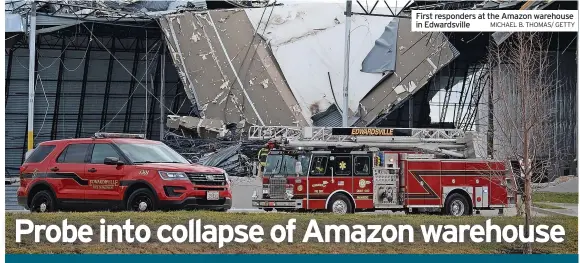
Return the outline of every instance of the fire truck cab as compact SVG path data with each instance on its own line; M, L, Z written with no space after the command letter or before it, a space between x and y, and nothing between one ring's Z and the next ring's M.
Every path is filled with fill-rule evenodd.
M308 211L322 210L341 214L359 211L389 210L411 212L441 212L453 216L469 215L476 211L514 207L516 202L516 191L514 176L510 168L500 161L470 158L474 151L462 130L433 130L429 132L419 129L336 128L314 128L308 127L301 134L274 136L268 144L270 151L267 157L262 180L262 192L253 194L252 206L267 210L287 211L291 210ZM265 135L254 132L254 136L261 137Z

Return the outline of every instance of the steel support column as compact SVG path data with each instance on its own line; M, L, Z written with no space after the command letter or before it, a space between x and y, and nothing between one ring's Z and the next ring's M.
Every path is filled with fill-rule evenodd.
M409 117L408 115L409 121L409 128L413 128L414 124L413 121L414 123L414 101L412 93L409 97L408 102L409 112L408 110Z
M14 51L14 50L12 47L9 51L8 56L8 63L6 71L6 74L5 79L6 77L5 84L5 108L7 105L11 78L12 66Z
M131 119L130 117L132 109L133 96L132 96L135 89L138 84L137 82L136 84L136 79L132 77L129 91L128 96L128 102L126 106L126 111L123 132L128 132L130 129L130 123ZM137 77L137 73L139 62L139 49L140 39L136 38L135 50L134 59L132 71L132 75L136 77Z
M166 50L165 41L162 42L161 64L161 70L160 75L161 73L160 88L160 140L164 140L165 115L165 73L166 63L165 58Z
M63 37L61 50L59 68L57 80L54 110L53 115L52 127L51 134L51 139L53 140L57 139L58 135L58 126L59 114L60 102L62 90L62 85L64 69L64 65L66 45L66 37Z
M155 77L153 81L153 95L151 101L148 106L149 108L149 114L147 117L147 121L146 134L147 138L150 138L153 133L153 125L155 118L154 119L155 116L154 111L155 113L156 100L154 96L158 96L160 81L161 77L160 76L161 61L159 58L160 55L157 55L156 59L157 63L156 64Z
M343 127L348 127L348 119L349 109L348 105L349 95L348 91L349 89L349 78L350 44L350 37L352 9L352 0L347 0L346 5L346 9L345 16L346 14L345 29L345 47L344 68L343 91L343 104L342 121Z
M105 87L105 91L103 101L103 106L101 115L100 130L104 128L107 123L107 119L109 100L110 88L111 90L112 75L114 64L115 58L114 60L114 55L116 51L116 47L115 45L116 39L113 35L111 42L111 48L109 58L107 73L107 77Z
M83 74L83 77L81 90L79 107L78 111L76 131L75 134L76 138L80 137L82 133L83 120L84 114L84 103L86 95L87 81L88 72L90 63L91 49L91 43L90 38L88 38L87 49ZM91 131L94 132L98 132L96 131Z
M28 112L27 135L27 148L29 151L33 149L34 145L33 137L34 121L34 108L35 90L35 86L36 78L35 80L36 58L36 19L36 2L33 1L31 5L30 17L29 38L29 90L28 95L29 99L28 104Z

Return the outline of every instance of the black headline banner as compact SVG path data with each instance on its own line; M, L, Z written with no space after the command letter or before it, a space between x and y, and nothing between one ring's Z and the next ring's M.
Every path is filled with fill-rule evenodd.
M338 135L361 136L411 136L412 134L411 129L397 128L332 128L332 135Z

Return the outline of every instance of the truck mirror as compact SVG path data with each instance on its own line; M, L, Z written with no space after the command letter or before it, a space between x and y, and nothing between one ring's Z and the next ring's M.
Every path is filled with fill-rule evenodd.
M121 165L125 164L123 162L118 159L120 158L114 157L106 157L104 160L104 164L109 165Z

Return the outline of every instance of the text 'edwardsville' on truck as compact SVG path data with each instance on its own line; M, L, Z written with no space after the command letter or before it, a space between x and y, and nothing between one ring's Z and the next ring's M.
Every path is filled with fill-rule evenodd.
M308 211L322 210L340 214L358 211L388 210L411 212L440 212L455 216L468 215L481 210L498 210L502 214L504 208L515 207L517 196L516 181L510 165L496 160L476 159L472 134L461 130L432 129L348 128L307 127L302 130L295 127L256 126L250 129L250 139L269 139L268 145L269 151L262 177L263 186L260 193L254 191L252 203L254 207L269 211L287 211L291 210Z

